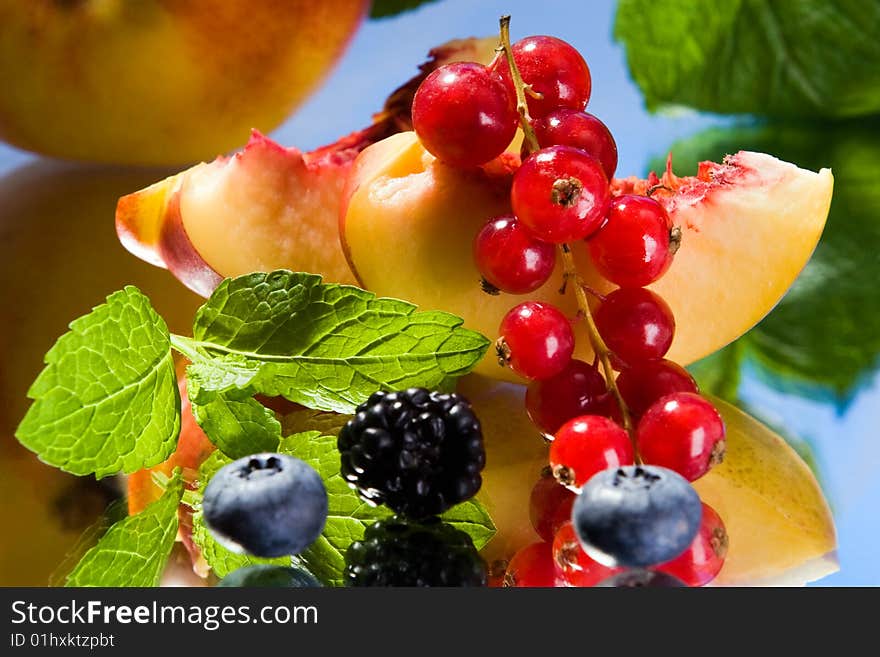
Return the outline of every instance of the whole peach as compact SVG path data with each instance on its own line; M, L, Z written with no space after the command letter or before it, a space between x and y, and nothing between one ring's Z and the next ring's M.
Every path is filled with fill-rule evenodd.
M149 165L178 164L209 158L237 146L251 128L271 130L308 96L337 60L360 23L369 4L368 0L166 0L29 0L25 2L0 1L0 76L4 89L0 97L0 138L21 148L59 157L102 162Z

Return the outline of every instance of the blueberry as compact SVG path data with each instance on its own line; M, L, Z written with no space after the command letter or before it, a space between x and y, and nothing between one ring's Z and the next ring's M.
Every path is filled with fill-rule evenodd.
M319 474L303 461L286 455L265 453L245 457L223 467L211 478L204 492L203 503L204 520L215 539L229 549L239 553L246 552L259 557L275 557L299 553L316 540L322 531L327 517L328 505L326 490Z
M299 587L321 587L320 582L310 573L302 568L281 566L266 564L259 564L240 568L229 574L216 585L222 587L278 588Z
M596 587L653 588L665 588L686 587L686 584L674 576L662 572L640 569L636 569L619 573L596 584Z
M573 506L572 521L579 539L586 552L594 559L608 566L644 567L666 562L676 557L690 546L700 526L702 507L698 494L684 478L669 469L655 466L628 466L602 471L592 477L583 487Z

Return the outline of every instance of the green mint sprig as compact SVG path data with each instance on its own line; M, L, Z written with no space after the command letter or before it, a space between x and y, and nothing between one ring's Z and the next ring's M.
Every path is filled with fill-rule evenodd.
M330 494L330 517L321 539L297 559L330 584L341 583L344 550L363 535L365 525L390 512L364 504L342 479L335 435L357 406L377 390L411 387L446 388L477 364L490 344L484 336L461 327L462 319L439 311L420 312L409 302L381 298L355 287L322 283L319 276L282 270L226 279L196 314L192 337L173 335L142 293L130 286L109 296L105 302L74 321L45 357L46 366L27 393L34 400L15 435L44 462L79 475L129 473L164 462L175 450L180 429L181 403L172 349L190 359L185 378L194 417L219 450L200 466L201 486L221 467L235 458L262 451L284 451L309 462L323 475ZM65 580L69 586L155 586L159 581L178 529L177 509L184 495L181 475L175 473L162 496L140 513L115 523L83 557ZM230 552L213 540L203 523L199 506L200 492L187 491L185 503L195 506L193 538L217 576L251 563L290 563L290 559L262 560ZM473 500L448 512L446 519L469 531L480 548L496 530L487 511ZM284 418L286 426L253 396L282 396L307 408Z
M484 336L461 327L462 319L440 311L419 312L406 301L380 298L356 287L322 283L319 276L281 270L226 279L196 314L192 338L172 334L144 295L132 286L113 294L86 316L75 320L46 356L46 366L28 392L34 400L15 436L45 462L77 475L128 473L163 462L174 450L180 427L180 404L171 347L191 360L186 376L194 413L210 438L228 455L241 455L272 447L281 432L275 418L250 398L255 394L279 395L313 409L349 413L375 390L421 386L437 389L473 369L490 344Z
M195 363L186 376L205 394L238 391L285 397L310 408L348 414L378 388L404 388L416 385L434 388L468 372L484 354L489 344L483 335L461 328L462 319L440 311L417 312L415 305L395 299L381 298L353 286L323 285L319 276L278 271L267 274L253 274L224 281L196 314L192 340L175 337L173 344Z

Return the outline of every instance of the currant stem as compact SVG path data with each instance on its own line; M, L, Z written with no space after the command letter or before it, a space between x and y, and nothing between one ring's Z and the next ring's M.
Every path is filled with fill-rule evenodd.
M639 462L638 454L633 436L631 419L628 408L616 384L610 357L611 353L601 336L593 318L585 291L586 285L578 273L570 247L566 243L559 246L560 257L563 263L565 277L575 283L573 286L581 315L585 319L591 344L595 353L602 365L606 380L607 387L614 397L620 409L624 428L633 440L633 445L637 462Z
M524 135L524 139L527 149L530 153L541 149L531 122L531 118L529 114L526 96L526 86L522 78L513 56L509 33L510 15L505 15L500 18L500 29L501 47L507 60L517 98L517 108L520 118L520 122ZM535 91L529 91L533 96L540 96Z
M559 248L564 268L564 280L561 292L564 292L567 283L573 280L575 293L580 311L586 321L589 337L595 353L602 364L605 375L607 387L614 397L620 409L624 428L630 436L633 443L636 462L641 463L632 429L632 424L628 408L616 384L610 358L610 351L599 333L590 309L585 290L589 289L577 271L570 247L566 244L561 244ZM507 61L516 95L518 111L526 148L530 153L541 149L531 122L526 97L527 92L534 97L542 97L524 83L513 56L509 33L510 15L505 15L500 18L500 29L501 49L504 53Z

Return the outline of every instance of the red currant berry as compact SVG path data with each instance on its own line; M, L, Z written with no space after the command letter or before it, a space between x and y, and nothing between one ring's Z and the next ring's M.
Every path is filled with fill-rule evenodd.
M620 361L631 363L662 358L670 347L674 336L675 322L671 310L661 297L644 288L621 288L612 292L601 302L594 315L596 325L606 344Z
M498 290L512 294L526 294L539 288L548 280L554 269L556 260L555 247L551 244L537 240L513 217L499 217L487 223L478 234L474 241L473 250L475 263L482 276L489 291Z
M578 416L591 414L602 415L607 407L608 390L605 381L596 366L574 359L560 373L546 380L531 382L527 389L525 399L526 409L533 423L544 433L552 435L566 422Z
M671 264L674 250L670 234L671 230L670 220L663 206L648 196L622 195L612 200L607 220L599 231L588 242L589 250L594 264L601 275L621 287L641 287L647 285L661 277Z
M564 585L572 587L592 587L607 578L626 570L619 567L610 568L597 562L588 556L581 546L570 520L561 526L553 539L552 551L559 578Z
M561 427L557 432L550 448L549 459L553 474L560 483L574 490L579 490L595 473L605 470L635 463L630 438L624 429L608 418L592 415L586 415L571 420Z
M583 239L595 232L602 224L610 198L608 181L599 161L580 150L567 146L552 146L535 152L526 159L514 175L511 193L511 201L514 212L520 221L539 239L557 244Z
M517 305L506 314L500 325L500 337L495 347L501 364L508 366L521 376L531 379L547 379L561 372L570 362L574 348L574 336L570 322L560 311L550 304L531 301Z
M552 543L541 541L529 545L516 552L510 561L504 577L504 586L511 587L554 587L557 583L557 574L552 552Z
M543 147L554 145L566 145L585 151L600 162L609 181L613 178L618 162L618 153L615 141L611 133L604 123L590 113L569 109L558 109L535 121L533 125L539 144Z
M689 392L696 393L698 389L695 380L685 369L673 362L665 359L635 363L625 368L616 379L617 386L633 418L637 419L655 402L663 396L678 392Z
M526 95L529 112L532 118L539 118L560 107L582 110L589 101L591 90L590 70L580 53L572 46L563 40L549 36L531 36L518 41L511 46L513 57L524 83L531 86L532 90L541 94L541 99ZM500 74L509 88L514 89L506 57L502 54L492 63L492 68Z
M558 483L548 467L545 472L533 487L530 496L529 514L532 525L538 535L545 541L552 541L555 534L562 525L570 520L572 507L576 494Z
M511 142L515 134L519 119L514 96L498 74L479 64L461 62L442 66L428 75L419 87L413 99L412 110L413 127L424 147L441 161L456 167L475 167L490 161L502 153Z
M700 478L712 467L723 460L725 445L725 428L721 416L712 404L698 394L692 393L675 393L661 398L646 410L638 424L636 435L639 452L646 463L662 466L677 472L690 481Z
M656 570L675 576L691 587L703 586L713 580L721 570L728 550L728 536L723 522L713 508L703 502L701 524L698 533L690 547L678 557L664 564L657 566Z

